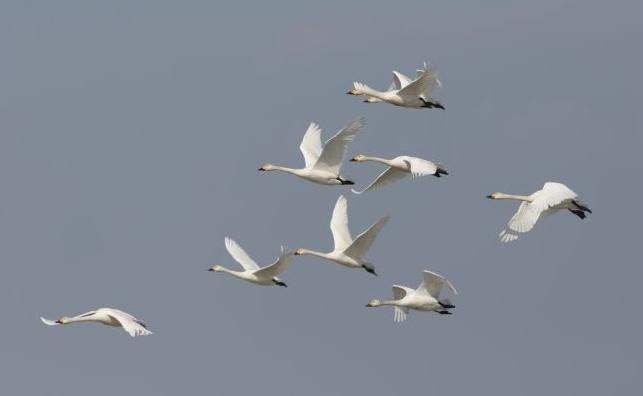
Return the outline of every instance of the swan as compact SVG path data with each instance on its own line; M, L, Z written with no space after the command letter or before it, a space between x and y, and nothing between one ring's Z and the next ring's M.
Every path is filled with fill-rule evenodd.
M335 205L330 224L330 226L334 241L334 250L328 253L324 253L301 248L297 249L294 254L297 255L312 255L326 259L351 268L363 268L368 272L377 276L373 264L365 260L364 256L370 248L379 232L389 219L389 216L383 217L359 235L353 241L348 226L347 201L343 195L340 195Z
M332 137L328 139L323 147L321 141L321 130L317 123L311 122L306 132L300 145L300 149L305 159L305 167L296 169L269 164L265 164L258 169L261 171L271 171L276 170L290 173L312 182L327 185L351 185L355 183L339 175L348 142L352 141L365 122L363 118L358 118L343 128Z
M516 240L521 234L526 233L532 229L541 215L554 213L562 209L567 209L572 213L582 219L586 218L586 213L592 213L592 211L579 200L577 194L567 186L561 183L551 182L546 182L541 190L535 192L528 196L507 194L499 192L494 192L486 197L490 199L510 199L522 201L519 208L507 224L504 230L500 232L499 237L502 242L508 242Z
M381 187L385 186L405 177L410 174L414 178L428 175L432 175L436 177L441 177L441 175L448 175L448 172L440 164L436 164L430 161L415 157L405 156L399 156L392 159L386 159L375 157L371 157L359 154L353 157L350 161L355 162L359 162L370 161L382 163L388 166L381 174L362 191L357 191L353 189L352 192L356 194L361 194L367 191L371 191Z
M398 106L416 108L437 108L444 109L444 105L430 96L435 85L442 86L437 77L437 68L434 66L429 67L425 62L424 68L419 71L415 79L411 81L409 78L396 71L393 72L393 83L388 91L378 91L360 82L354 82L354 88L346 93L352 95L367 95L366 101L370 103L379 102L386 102Z
M112 308L99 308L99 309L72 317L63 316L59 319L55 321L49 320L42 317L40 318L43 323L50 326L90 321L116 327L121 327L132 337L148 335L153 333L147 329L147 325L142 321L123 311Z
M283 246L281 248L281 254L273 264L261 268L256 263L232 238L225 237L225 245L228 253L243 267L244 271L237 271L231 270L220 265L214 265L208 269L214 272L223 272L252 283L265 286L274 285L287 287L287 284L276 276L284 271L289 264L292 258L292 254Z
M448 279L436 273L426 270L423 273L423 281L416 290L411 288L399 285L392 285L394 300L383 300L373 299L366 305L367 307L390 306L394 306L394 322L404 322L410 309L421 311L433 311L443 315L452 314L449 309L456 308L449 299L440 299L439 295L443 285L446 284L455 296L457 291Z

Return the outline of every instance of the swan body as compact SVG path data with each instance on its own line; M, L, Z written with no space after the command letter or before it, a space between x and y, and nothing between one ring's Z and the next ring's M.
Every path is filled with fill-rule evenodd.
M440 292L445 283L455 296L457 291L448 279L436 273L426 270L423 272L423 281L416 290L405 286L397 285L392 285L394 297L394 300L380 300L376 299L372 300L366 305L367 307L390 306L394 306L394 322L401 322L405 321L409 310L414 310L428 312L433 311L442 314L452 314L449 310L456 307L447 299L440 299Z
M49 320L42 317L40 319L45 324L51 326L81 322L97 322L108 326L121 327L132 337L153 334L147 328L146 323L123 311L112 308L99 308L99 309L72 317L63 316L59 319L55 321Z
M331 220L330 226L334 241L334 250L328 253L319 252L301 248L295 251L294 255L311 255L335 262L341 265L352 268L364 268L367 272L377 275L373 265L364 258L365 255L372 245L376 237L388 220L388 216L383 217L359 235L353 240L348 227L347 202L344 196L340 195L336 203Z
M586 216L586 213L592 213L592 211L580 201L577 194L563 183L548 182L543 185L543 188L527 196L523 195L517 195L495 192L487 196L487 198L494 199L509 199L521 201L519 208L507 224L504 230L500 232L499 237L502 242L510 242L516 240L520 235L530 231L542 215L551 214L563 209L566 209L583 220Z
M414 80L411 80L403 74L396 71L393 72L393 82L387 91L378 91L360 82L354 82L354 88L346 93L353 95L366 95L366 102L371 103L384 102L403 107L420 108L437 108L444 109L444 106L438 101L431 97L432 91L436 85L442 86L438 78L437 68L433 66L429 67L425 62L423 69L419 70Z
M415 157L405 156L399 156L392 159L386 159L375 157L371 157L359 154L354 157L349 161L356 162L360 162L369 161L382 163L389 167L383 172L362 191L357 191L353 189L352 193L361 194L367 191L371 191L390 184L407 176L410 175L414 178L428 175L432 175L436 177L441 177L441 175L448 175L448 173L440 164L436 164L430 161Z
M208 269L209 271L226 273L243 280L256 284L264 286L275 285L286 287L288 285L281 279L276 276L284 271L289 264L292 258L292 254L283 246L281 248L281 254L274 263L265 267L259 267L256 263L232 238L225 237L225 245L228 252L243 268L243 271L235 271L219 265L214 265Z
M340 171L346 152L347 144L353 140L364 124L364 118L358 118L343 128L332 137L322 147L321 138L321 129L316 123L311 122L306 132L300 145L300 149L304 157L305 163L305 168L291 168L270 164L265 164L258 170L263 171L280 171L292 174L309 181L320 184L329 185L340 185L353 184L355 183L341 176Z

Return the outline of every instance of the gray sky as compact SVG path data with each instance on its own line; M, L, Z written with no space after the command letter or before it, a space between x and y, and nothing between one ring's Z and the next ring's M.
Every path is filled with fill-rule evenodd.
M344 2L262 2L258 4L150 1L4 1L0 7L0 226L0 312L4 318L0 349L0 383L6 395L175 395L179 394L382 395L403 393L453 395L571 395L640 394L643 350L641 238L643 189L641 183L643 34L641 1L500 1L371 2L349 5ZM360 114L368 124L350 147L350 153L389 156L409 154L443 162L451 176L400 181L395 187L356 197L347 188L320 186L287 175L255 171L264 161L293 166L304 164L298 146L309 120L319 121L326 137ZM298 258L283 276L290 288L261 288L206 270L210 264L235 265L224 249L223 236L232 236L261 264L273 262L281 244L327 251L333 245L327 222L338 194L347 194L352 233L358 232L386 213L392 217L369 254L380 274L378 278L310 257ZM540 222L531 233L508 246L496 238L517 205L483 199L491 191L530 193L547 181L561 181L579 193L595 213L583 222L565 213ZM444 86L434 94L447 110L415 110L365 104L344 94L355 79L386 88L393 68L409 74L426 59L438 65ZM418 285L423 268L443 273L459 288L454 316L412 313L404 325L392 323L392 309L364 309L369 299L391 297L390 284ZM37 318L79 313L101 306L119 307L146 320L155 335L132 340L121 330L90 324L48 329ZM344 171L362 186L382 170L377 164L346 164Z

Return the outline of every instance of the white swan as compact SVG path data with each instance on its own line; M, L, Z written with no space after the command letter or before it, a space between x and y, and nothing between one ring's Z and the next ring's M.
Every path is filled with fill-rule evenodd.
M321 130L316 123L311 122L304 136L300 146L302 152L305 160L305 167L298 169L289 168L270 164L265 164L258 170L263 171L268 171L277 170L293 174L302 178L316 183L328 185L336 185L353 184L355 183L343 177L339 174L346 151L347 143L352 141L363 125L364 119L358 118L343 128L327 141L323 147L321 143Z
M564 184L552 182L546 182L542 189L528 196L507 194L499 192L495 192L487 196L487 198L494 199L510 199L522 201L517 211L509 221L504 230L500 232L499 237L502 242L508 242L516 240L520 235L531 230L541 215L554 213L562 209L567 209L583 220L586 216L585 212L591 213L593 212L578 199L578 195Z
M372 225L353 240L348 227L347 204L345 197L340 195L336 203L331 219L330 226L334 241L334 250L328 253L324 253L301 248L295 251L295 255L312 255L326 259L351 268L363 268L368 272L377 275L374 268L373 264L363 258L372 245L379 232L389 219L389 216L385 216Z
M427 270L423 272L423 281L416 290L408 287L397 285L393 285L394 300L383 300L373 299L366 305L367 307L390 306L394 306L394 322L404 322L410 309L421 311L434 311L440 314L452 314L448 309L456 308L449 299L440 299L439 295L443 285L446 284L455 296L458 293L449 280L438 274Z
M360 194L385 186L405 177L405 176L410 175L414 178L428 175L432 175L436 177L441 177L441 175L448 175L448 172L440 164L436 164L430 161L419 158L407 156L399 156L392 159L386 159L375 157L371 157L359 154L353 157L350 161L355 162L359 162L370 161L382 163L388 166L381 174L362 191L351 190L353 193Z
M50 326L80 322L85 322L89 321L96 322L115 327L121 327L132 337L153 334L147 328L146 323L123 311L112 308L99 308L99 309L72 317L63 316L56 321L49 320L42 317L40 318L43 323Z
M403 107L420 108L437 108L444 109L444 106L438 101L431 97L432 91L436 85L440 86L441 84L438 79L437 68L433 66L429 67L425 62L424 67L414 80L409 82L407 77L398 72L393 71L393 85L386 91L378 91L360 82L354 82L354 88L346 93L353 95L367 95L366 101L370 103L379 102L384 102Z
M220 265L215 265L209 268L209 271L220 272L224 272L252 283L265 286L272 285L287 287L287 284L276 276L284 271L292 259L292 255L285 247L281 246L281 253L277 260L272 264L262 268L261 269L251 257L232 239L225 237L225 246L230 255L243 267L244 271L237 271L231 270Z

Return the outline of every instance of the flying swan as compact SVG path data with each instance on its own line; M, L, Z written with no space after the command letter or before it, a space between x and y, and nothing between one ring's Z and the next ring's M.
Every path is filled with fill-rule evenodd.
M271 171L276 170L290 173L312 182L327 185L340 185L353 184L355 183L343 177L339 174L346 151L348 142L352 141L363 125L364 119L358 118L343 128L327 141L323 147L321 141L321 130L317 123L311 122L306 132L300 145L300 149L305 159L305 167L296 169L269 164L265 164L258 169L261 171Z
M361 194L367 191L371 191L390 184L405 177L405 176L410 175L414 178L428 175L432 175L436 177L441 177L441 175L448 175L448 172L440 164L436 164L430 161L419 158L407 156L399 156L392 159L386 159L375 157L370 157L360 154L353 157L350 161L355 162L373 161L388 165L387 169L383 171L380 175L363 190L361 191L352 190L352 193Z
M435 86L442 86L438 79L437 67L424 64L423 69L419 70L415 79L411 81L409 78L398 72L393 71L393 82L388 91L378 91L360 82L354 82L354 88L346 93L352 95L366 95L367 99L365 101L370 103L379 102L384 102L403 107L420 108L437 108L444 109L444 106L438 101L431 97L432 91Z
M449 280L438 274L427 270L423 271L423 281L416 290L408 287L397 285L392 285L394 300L383 300L373 299L366 305L367 307L390 306L394 306L394 322L404 322L410 309L421 311L434 311L440 314L453 314L448 310L456 307L447 299L440 299L439 295L443 285L446 284L455 296L458 293Z
M55 321L49 320L42 317L40 319L45 324L51 326L81 322L97 322L108 326L121 327L132 337L148 335L153 333L147 329L146 323L123 311L112 308L99 308L99 309L72 317L63 316L59 319Z
M287 284L276 276L284 271L289 264L292 258L292 254L283 245L281 248L281 254L274 263L265 267L259 267L255 261L231 238L225 237L225 245L228 252L243 268L243 271L237 271L231 270L220 265L214 265L208 269L214 272L224 272L243 280L256 284L265 286L274 285L287 287Z
M522 201L519 208L507 224L504 230L500 232L499 236L501 241L506 243L517 239L521 234L529 232L534 226L541 215L550 214L554 213L562 209L567 209L572 213L582 219L586 218L586 212L591 213L593 212L579 200L577 194L565 185L561 183L551 182L546 182L542 189L528 196L507 194L499 192L495 192L487 196L487 198L494 199L510 199Z
M389 219L389 216L385 216L372 225L353 240L348 227L347 202L344 196L340 195L336 203L331 219L330 226L334 241L334 250L328 253L324 253L301 248L295 251L295 255L312 255L326 259L351 268L363 268L368 272L377 276L373 264L364 259L365 254L370 248L379 232Z

